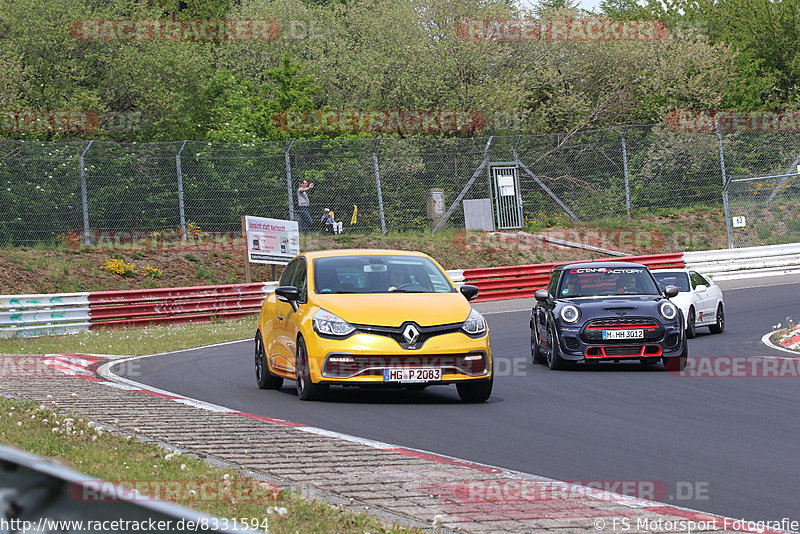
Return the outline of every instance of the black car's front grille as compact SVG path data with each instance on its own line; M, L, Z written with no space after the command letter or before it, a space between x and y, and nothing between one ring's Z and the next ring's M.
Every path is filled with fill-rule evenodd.
M655 319L644 317L619 317L617 318L607 318L595 319L588 321L582 330L580 335L582 340L586 343L621 344L628 344L633 340L629 339L619 339L615 340L603 339L603 330L630 329L642 329L645 337L638 339L647 342L654 342L662 339L664 332L663 328Z
M662 352L661 348L657 345L627 345L625 346L599 346L589 347L586 351L586 358L631 358L654 357L661 356Z
M577 338L571 337L565 337L564 342L566 346L569 350L578 350L580 346L580 344Z
M420 349L426 341L435 336L462 331L461 329L462 323L441 325L424 327L413 324L419 334L413 344L409 344L404 335L405 330L410 323L405 323L399 327L391 327L368 325L353 325L359 332L374 335L389 337L395 340L404 349Z

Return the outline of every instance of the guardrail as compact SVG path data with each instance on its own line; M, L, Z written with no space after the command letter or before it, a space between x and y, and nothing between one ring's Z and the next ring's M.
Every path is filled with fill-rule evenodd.
M119 530L152 531L155 525L165 532L239 532L258 533L264 531L241 528L233 522L233 527L218 517L189 509L174 503L143 496L132 488L124 488L112 482L96 479L68 468L52 460L0 445L0 492L4 509L0 517L4 523L2 532L78 532L83 530L77 523L93 522L110 526L125 520L129 526Z
M800 274L800 243L794 244L776 245L731 249L690 252L684 253L684 259L687 266L709 276L716 281L785 274Z
M0 337L37 337L45 335L71 334L89 330L89 293L9 295L0 295Z
M549 274L553 267L566 262L551 263L479 269L469 269L462 271L463 283L477 286L481 290L475 302L533 297L536 290L546 287L549 280ZM665 268L680 268L684 267L683 253L613 258L613 261L628 261L640 263L654 269Z
M259 312L265 296L276 288L277 282L135 290L64 294L8 295L0 296L0 337L37 337L47 335L73 334L96 328L167 323L207 322L215 318L231 319Z
M209 321L213 318L232 319L259 312L265 297L277 284L269 282L258 283L152 289L146 290L112 291L90 293L88 298L89 304L90 328L167 323L180 323Z
M218 317L229 319L257 313L266 295L277 287L277 282L258 283L85 293L0 296L0 337L31 337L75 333L95 328L166 323L204 322ZM796 244L615 258L608 261L631 261L644 264L653 269L690 267L717 280L763 276L787 273L800 273L800 243ZM546 287L552 267L560 263L548 263L479 269L451 270L446 272L456 284L474 284L481 290L476 302L532 297L537 289Z

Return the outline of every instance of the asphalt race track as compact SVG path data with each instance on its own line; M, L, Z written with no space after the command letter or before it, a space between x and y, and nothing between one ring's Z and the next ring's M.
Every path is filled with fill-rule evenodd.
M558 372L530 363L528 309L520 311L519 301L493 304L518 310L488 314L496 373L493 395L486 404L461 404L454 386L436 386L420 391L332 388L329 402L302 402L297 399L293 383L285 382L282 391L259 391L254 378L252 342L244 342L141 359L129 378L176 393L235 409L548 477L572 481L653 481L657 500L709 512L756 521L798 517L800 498L800 378L677 377L659 365L603 364ZM721 335L709 335L707 328L698 328L699 336L690 342L690 356L793 356L762 345L761 336L791 314L800 320L800 283L787 284L725 290L727 330ZM738 282L739 286L779 282L768 279Z

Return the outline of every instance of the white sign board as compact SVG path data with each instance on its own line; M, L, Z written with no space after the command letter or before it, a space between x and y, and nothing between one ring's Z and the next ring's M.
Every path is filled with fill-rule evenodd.
M732 224L734 228L742 228L746 227L746 220L744 216L736 216L732 217Z
M501 196L512 196L515 194L514 179L514 175L500 175L497 177L501 190Z
M260 263L285 265L300 252L299 245L299 229L297 221L292 221L246 216L246 236L248 258L251 263Z

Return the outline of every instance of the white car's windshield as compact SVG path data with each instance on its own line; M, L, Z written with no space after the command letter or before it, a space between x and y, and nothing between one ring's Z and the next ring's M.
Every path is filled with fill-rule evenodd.
M559 297L563 298L616 295L654 295L659 294L658 288L646 268L636 267L577 267L564 270L560 284Z
M685 273L674 273L670 272L664 273L660 273L656 271L652 273L662 290L667 286L670 285L676 286L680 292L689 292L690 290L688 275Z
M347 256L318 258L314 260L314 288L317 293L448 293L456 290L439 268L430 259L421 257L372 255L370 256Z

